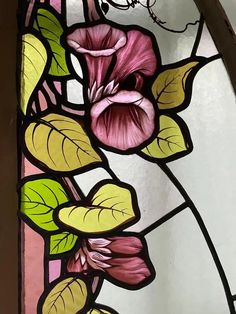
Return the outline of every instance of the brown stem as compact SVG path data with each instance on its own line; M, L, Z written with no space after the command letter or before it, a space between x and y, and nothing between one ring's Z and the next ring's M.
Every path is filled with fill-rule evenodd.
M99 276L95 276L97 277L94 277L92 285L92 290L93 294L95 294L97 290L100 280Z
M236 95L236 37L235 33L227 16L219 0L194 0L199 10L203 15L208 28L211 34L217 48L221 55L229 75L233 87Z
M46 80L45 80L42 85L43 85L43 86L49 97L53 105L57 105L57 101L54 93L48 84Z
M82 193L79 189L73 178L67 177L62 177L62 180L66 188L67 193L69 194L73 201L79 201L81 199Z
M62 180L66 188L67 193L72 197L72 200L79 201L83 195L84 194L80 191L78 186L73 178L67 177L62 177ZM100 280L99 276L95 276L92 283L92 291L94 295L99 287ZM86 246L85 249L87 250Z
M27 14L26 12L25 26L28 27L29 25L30 20L34 6L35 2L35 0L30 0L28 7Z
M96 21L102 18L103 16L103 14L100 8L99 4L97 0L84 0L84 7L85 17L88 22L95 21Z

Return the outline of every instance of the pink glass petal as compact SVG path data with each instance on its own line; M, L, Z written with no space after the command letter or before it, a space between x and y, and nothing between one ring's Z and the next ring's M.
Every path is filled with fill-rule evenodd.
M155 111L152 104L148 99L143 97L139 92L133 91L121 91L113 96L107 97L100 101L94 104L91 110L91 128L96 137L105 145L124 151L138 146L151 137L155 127L154 119L155 117Z
M83 253L81 249L80 249L76 255L74 258L74 256L69 259L67 264L67 268L68 272L78 272L78 273L82 272L88 268L87 262L87 258Z
M110 80L115 79L116 82L120 82L126 78L131 74L136 72L141 73L147 76L150 76L154 74L156 70L157 64L156 56L153 47L152 41L150 37L146 35L139 31L133 30L127 33L128 39L126 45L117 52L117 62L111 75ZM140 77L138 77L139 82L140 84Z
M151 275L151 273L148 267L144 261L144 260L138 257L133 257L129 258L119 258L113 259L109 262L112 267L108 269L106 269L106 272L111 276L121 282L128 283L126 284L132 285L136 285L140 284L145 280Z
M135 237L113 237L108 239L112 242L108 245L108 247L112 252L127 255L134 255L139 253L142 251L143 247L142 243L139 238Z
M70 46L80 53L85 53L89 54L94 57L103 56L109 56L122 47L126 44L126 36L124 32L118 29L114 28L109 25L105 24L100 24L95 26L82 28L82 27L77 29L67 36L67 41Z
M110 240L103 238L96 238L92 239L93 238L89 239L88 238L88 242L90 246L93 250L96 250L98 248L102 248L108 246L111 242Z
M105 24L101 24L95 26L77 29L67 36L67 41L70 46L78 53L85 54L88 69L89 79L89 88L91 89L96 81L97 89L102 86L105 77L107 73L108 68L112 60L112 56L115 52L126 44L126 36L124 32L118 29L114 28L109 25Z
M95 96L97 91L103 84L104 79L106 75L110 64L112 60L112 57L110 56L105 57L103 56L96 57L96 58L86 53L85 57L88 69L89 77L89 86L91 89L96 82L96 89L94 93L94 96ZM93 97L91 97L90 101L93 102L95 97Z

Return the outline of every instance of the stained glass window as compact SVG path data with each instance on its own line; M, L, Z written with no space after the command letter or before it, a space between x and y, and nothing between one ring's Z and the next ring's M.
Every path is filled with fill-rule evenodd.
M222 59L206 26L205 21L193 1L133 1L97 0L31 1L21 0L20 5L20 47L18 135L19 146L18 161L21 166L19 180L21 251L21 313L66 314L158 313L163 314L235 313L236 274L234 265L236 254L235 232L232 225L235 215L235 192L232 183L235 176L234 158L235 106L233 92Z

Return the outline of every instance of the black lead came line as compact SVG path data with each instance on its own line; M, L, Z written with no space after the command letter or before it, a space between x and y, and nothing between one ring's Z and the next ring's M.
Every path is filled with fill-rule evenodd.
M146 4L143 3L139 0L131 0L131 3L127 0L126 0L126 4L122 4L118 3L113 0L106 0L107 3L116 9L121 10L129 10L130 8L135 9L136 5L140 5L147 10L149 15L153 22L159 26L161 28L169 32L179 34L186 32L190 26L195 26L200 23L200 20L196 20L193 22L187 22L183 29L178 30L176 29L172 29L165 26L166 22L161 20L155 13L153 9L152 9L156 3L157 0L155 0L151 3L150 4L150 0L146 0Z
M197 49L198 50L202 35L204 24L204 18L202 14L200 15L199 26L197 32L197 33L194 44L192 50L191 57L195 57L197 53Z
M221 279L222 284L224 289L228 305L231 314L236 314L234 303L236 300L236 295L234 296L232 295L230 287L224 270L216 250L203 220L195 205L182 185L166 164L160 163L156 163L160 168L167 176L175 186L183 197L185 201L169 213L158 220L140 232L140 235L146 236L147 235L161 225L181 212L187 208L189 208L195 218L205 240L207 244L209 250L213 259L217 270ZM119 180L111 169L109 167L109 173L114 180Z
M175 216L184 210L184 209L189 208L194 216L202 233L215 264L217 270L221 279L222 284L224 289L228 305L231 314L236 314L234 303L236 299L236 295L232 296L231 290L224 270L216 250L203 220L195 205L182 185L166 164L160 163L156 163L160 168L167 176L175 186L183 197L185 201L169 213L146 228L139 233L144 236L145 236L167 221ZM114 180L119 180L112 170L109 167L109 173Z
M173 183L178 189L186 201L170 213L161 219L157 222L145 229L143 232L145 235L147 234L166 221L186 208L189 207L198 223L198 224L207 243L209 249L211 253L217 269L221 278L224 287L225 293L227 298L230 311L231 314L235 314L235 310L233 302L233 298L235 298L231 294L229 285L227 279L220 261L215 248L205 225L197 209L185 190L181 184L171 171L166 165L161 164L160 167L166 174ZM115 174L110 170L110 174L114 179L118 180ZM195 51L198 45L196 45L193 50L193 55L197 51ZM189 23L189 25L195 25L200 21L196 21L195 24ZM65 12L65 7L64 10ZM186 28L187 30L187 25ZM174 30L169 30L172 31Z
M171 218L177 214L182 210L183 210L185 206L189 207L196 220L209 249L222 282L227 300L228 306L231 314L236 314L234 303L235 298L232 295L230 287L224 270L216 250L203 220L199 212L191 199L186 191L182 185L166 164L156 162L157 165L167 176L175 186L184 198L185 202L181 205L175 209L174 209L172 214L170 213L162 218L163 222L160 219L142 232L145 236L149 232L153 231L157 227L162 223L166 221L168 217Z
M143 230L141 231L141 235L145 236L156 229L158 227L175 216L181 212L185 209L189 207L188 203L186 202L184 202L169 213L164 216L156 221L152 224Z

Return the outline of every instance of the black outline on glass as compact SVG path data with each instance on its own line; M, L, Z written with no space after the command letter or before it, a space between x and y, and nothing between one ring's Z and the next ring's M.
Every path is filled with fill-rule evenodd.
M105 234L105 238L120 237L124 238L125 237L134 237L138 238L141 242L142 244L142 248L141 252L135 255L135 257L139 257L144 261L148 268L150 272L150 276L146 278L141 282L139 284L133 285L116 279L107 273L103 271L95 270L91 269L91 271L87 273L89 276L96 277L98 276L104 280L106 279L106 280L115 285L124 289L134 291L139 290L149 285L156 277L156 272L149 255L148 246L145 238L140 233L124 231L120 231L113 234ZM129 255L117 253L116 255L113 251L112 256L112 258L124 258L129 256ZM95 238L92 236L88 238Z
M229 309L231 314L235 314L235 308L233 298L229 284L224 270L216 250L205 224L199 212L193 202L184 188L179 181L166 164L159 162L155 162L160 168L167 176L175 186L181 194L185 201L184 206L186 205L191 211L196 220L199 227L205 240L209 250L213 259L221 280L225 293ZM142 231L146 234L149 230ZM150 228L150 231L154 230L156 228ZM172 218L171 212L168 217ZM157 220L156 224L159 225L159 223ZM161 218L164 220L166 217ZM175 211L179 211L176 208Z
M184 198L185 202L169 213L139 233L140 237L147 234L186 208L190 208L199 226L206 241L220 276L225 292L231 314L235 314L234 302L236 299L236 295L232 296L227 278L207 229L196 207L181 184L168 167L164 161L155 162L165 173L177 188ZM34 11L31 17L31 21L29 27L25 29L24 20L27 4L25 0L19 0L19 8L23 11L18 15L19 39L22 35L21 30L25 33L29 31L37 36L45 45L47 52L50 50L46 41L38 32L32 30L32 22L34 18L35 11L39 6L54 12L65 29L66 21L66 3L62 0L62 14L58 14L50 5L48 0L45 4L35 5ZM220 54L207 58L195 57L200 41L204 22L202 16L199 21L187 24L185 31L189 25L195 25L199 23L197 35L189 61L201 60L199 67L196 67L196 73L191 73L195 75L200 68L208 63L221 57ZM154 49L160 62L158 70L154 76L164 69L169 69L172 65L162 66L159 50L155 38L152 33L142 28L135 26L123 26L106 20L102 13L98 3L96 0L96 7L101 16L101 21L124 30L134 29L138 29L147 34L153 39ZM106 279L118 286L131 290L135 290L142 287L130 287L122 284L106 276L101 276L100 272L98 275L100 279L98 288L94 296L91 293L91 302L96 298L102 286L103 279ZM179 119L175 113L182 110L187 107L191 99L192 88L190 83L187 79L186 86L188 100L178 108L173 110L167 110L169 115L175 114L175 118ZM49 173L27 177L20 182L22 184L33 179L44 177L52 178L60 182L63 173L56 173ZM53 80L65 83L69 77L61 79L60 77L46 76L46 69L38 84L38 86L47 78L48 85L51 86ZM20 181L21 161L21 148L22 142L18 136L18 177ZM27 124L32 118L23 115L19 112L17 130L21 130L22 120ZM62 272L63 276L53 283L63 280L64 276L67 255L60 255L62 262ZM107 160L103 166L113 178L117 182L121 182L110 168ZM69 70L74 71L70 59L70 52L67 48L66 59ZM110 236L119 235L123 236L133 234L121 230L110 234ZM155 277L155 270L150 260L150 266L153 271L152 277L143 286L148 285ZM86 26L96 25L96 22L88 23L88 16L85 16L87 23L78 24L74 27L83 25ZM121 154L126 154L137 153L137 149L126 152L122 152L114 150L111 151ZM19 291L21 290L22 284L22 278L21 269L19 266ZM75 118L75 116L56 109L56 113L63 114ZM94 275L86 276L86 280L92 282ZM145 262L148 255L148 249L146 245L146 251L144 254ZM61 101L67 101L65 93L62 94ZM159 26L165 29L164 23L160 21L153 21L160 23ZM44 296L49 290L48 285L45 290L44 294L41 298L41 303ZM36 99L37 90L31 95L32 99ZM20 256L22 248L20 240L18 248ZM86 65L84 61L80 60L83 66L86 74ZM85 92L85 106L89 103ZM19 296L19 303L22 308L22 301L20 293ZM47 68L49 67L49 63L51 56L49 52ZM175 33L180 33L184 31L168 30ZM93 137L92 133L88 129L89 138ZM85 118L89 124L89 116L86 114ZM39 167L41 166L34 159L34 163ZM66 43L62 37L62 46ZM21 47L19 43L18 48L21 53ZM84 276L76 274L76 276L81 278ZM60 98L55 92L56 99ZM151 86L152 79L148 80ZM102 147L108 150L112 150L107 147ZM45 253L45 262L48 257ZM18 74L20 69L18 61ZM19 227L19 233L22 238L21 232ZM147 142L142 146L144 147L148 144ZM107 0L107 2L112 2L112 0ZM19 204L21 197L19 194ZM149 97L152 97L151 91ZM39 116L36 113L35 118ZM182 60L177 64L181 64ZM71 78L75 78L72 74ZM183 123L183 128L186 129ZM98 139L94 138L95 142ZM141 145L138 149L142 148Z
M72 277L75 280L79 279L83 281L86 285L87 289L87 297L86 302L84 307L80 312L79 310L78 314L85 314L90 309L92 305L93 295L90 288L90 282L91 278L86 277L82 274L74 273L68 273L70 274L62 275L57 279L55 280L46 287L42 295L41 295L37 305L37 314L42 314L42 311L43 305L47 297L47 296L54 287L62 281Z
M189 26L195 26L201 21L197 20L194 22L188 22L183 29L179 30L177 30L163 26L167 23L158 18L158 17L154 12L152 8L156 3L157 0L155 0L151 3L150 4L150 0L146 0L146 4L142 4L140 0L132 0L130 4L127 0L126 4L122 4L118 3L113 0L105 0L107 3L116 9L121 10L129 10L130 8L134 8L138 4L147 9L149 15L153 22L163 29L169 32L178 34L186 32L188 30ZM103 0L102 0L102 4L103 2Z
M107 179L100 181L91 189L86 198L79 201L75 203L70 201L59 206L55 210L53 216L54 216L54 220L59 227L66 229L79 236L79 238L99 238L104 236L106 237L115 236L118 232L128 228L136 223L140 220L140 210L138 204L137 195L135 189L130 185L121 181L117 182L111 179ZM83 207L91 206L91 202L94 196L99 190L99 189L108 184L111 184L121 188L123 188L129 191L131 195L132 207L134 211L135 216L131 220L124 223L115 228L111 231L102 232L89 234L86 232L79 231L68 225L67 227L65 223L62 223L58 217L60 210L65 207L76 206L85 206Z
M200 16L199 25L196 38L195 39L194 45L192 49L191 57L197 56L196 55L197 51L199 46L202 34L204 25L204 16L201 14Z
M103 311L104 310L111 314L118 314L118 312L117 312L113 309L111 307L96 303L95 303L93 307L94 309L98 309ZM91 313L89 312L86 314L91 314L92 312Z
M94 145L90 137L91 144L93 148L100 157L101 161L91 163L91 164L83 166L75 170L69 171L57 171L50 169L47 165L42 162L38 160L31 154L26 145L25 140L25 132L28 127L32 122L39 126L41 122L45 120L42 119L49 114L55 114L70 118L78 122L82 118L75 120L76 116L72 114L66 112L54 107L55 109L53 110L50 108L46 110L41 114L37 115L37 114L32 117L25 117L23 126L21 128L21 133L19 136L19 140L22 150L29 161L30 161L40 169L44 171L53 173L58 174L60 173L61 177L68 176L68 175L72 176L86 172L95 168L102 168L107 166L107 160L104 154L98 147ZM90 133L86 129L86 125L82 126L84 127L86 134Z
M193 144L189 130L186 124L182 118L176 114L173 115L169 114L165 114L164 116L168 117L174 120L178 125L180 129L183 136L184 141L187 148L187 149L174 154L168 157L163 158L162 160L166 162L174 161L175 160L183 157L189 154L193 151ZM152 163L154 158L148 155L141 151L140 150L137 154L144 159ZM157 140L158 138L158 133L154 138L154 140ZM159 112L161 113L160 116L163 116L162 112L164 111L162 110Z
M125 151L121 151L115 148L112 148L100 142L93 133L90 127L91 123L90 110L91 106L88 97L87 91L89 87L88 85L89 77L87 66L87 64L83 55L76 53L74 49L68 46L66 40L67 35L73 32L77 28L93 26L103 23L107 24L111 26L122 30L126 33L131 30L137 30L150 37L152 41L153 47L156 57L159 62L158 67L152 77L147 77L145 81L146 83L145 93L142 92L143 96L149 99L153 104L155 101L151 91L151 86L153 83L155 78L162 69L160 52L157 44L156 39L153 33L137 25L121 25L111 21L107 21L103 16L102 19L98 21L94 21L89 23L78 23L73 25L66 30L62 36L61 41L62 45L67 48L68 52L69 52L73 54L79 59L82 70L84 75L83 76L85 82L83 85L83 94L85 106L85 114L84 119L87 126L87 131L90 138L93 142L98 143L100 147L113 152L123 154L129 154L136 153L140 150L144 148L154 139L158 129L158 118L156 118L155 125L156 127L151 138L150 138L134 149L132 148ZM68 53L67 58L68 56L67 62L70 72L74 71L70 68L72 67L70 56ZM154 106L155 111L158 112L158 109ZM156 117L159 115L156 113Z
M188 203L186 202L184 202L173 210L159 219L139 233L145 236L156 229L158 227L178 214L187 208L188 208Z

